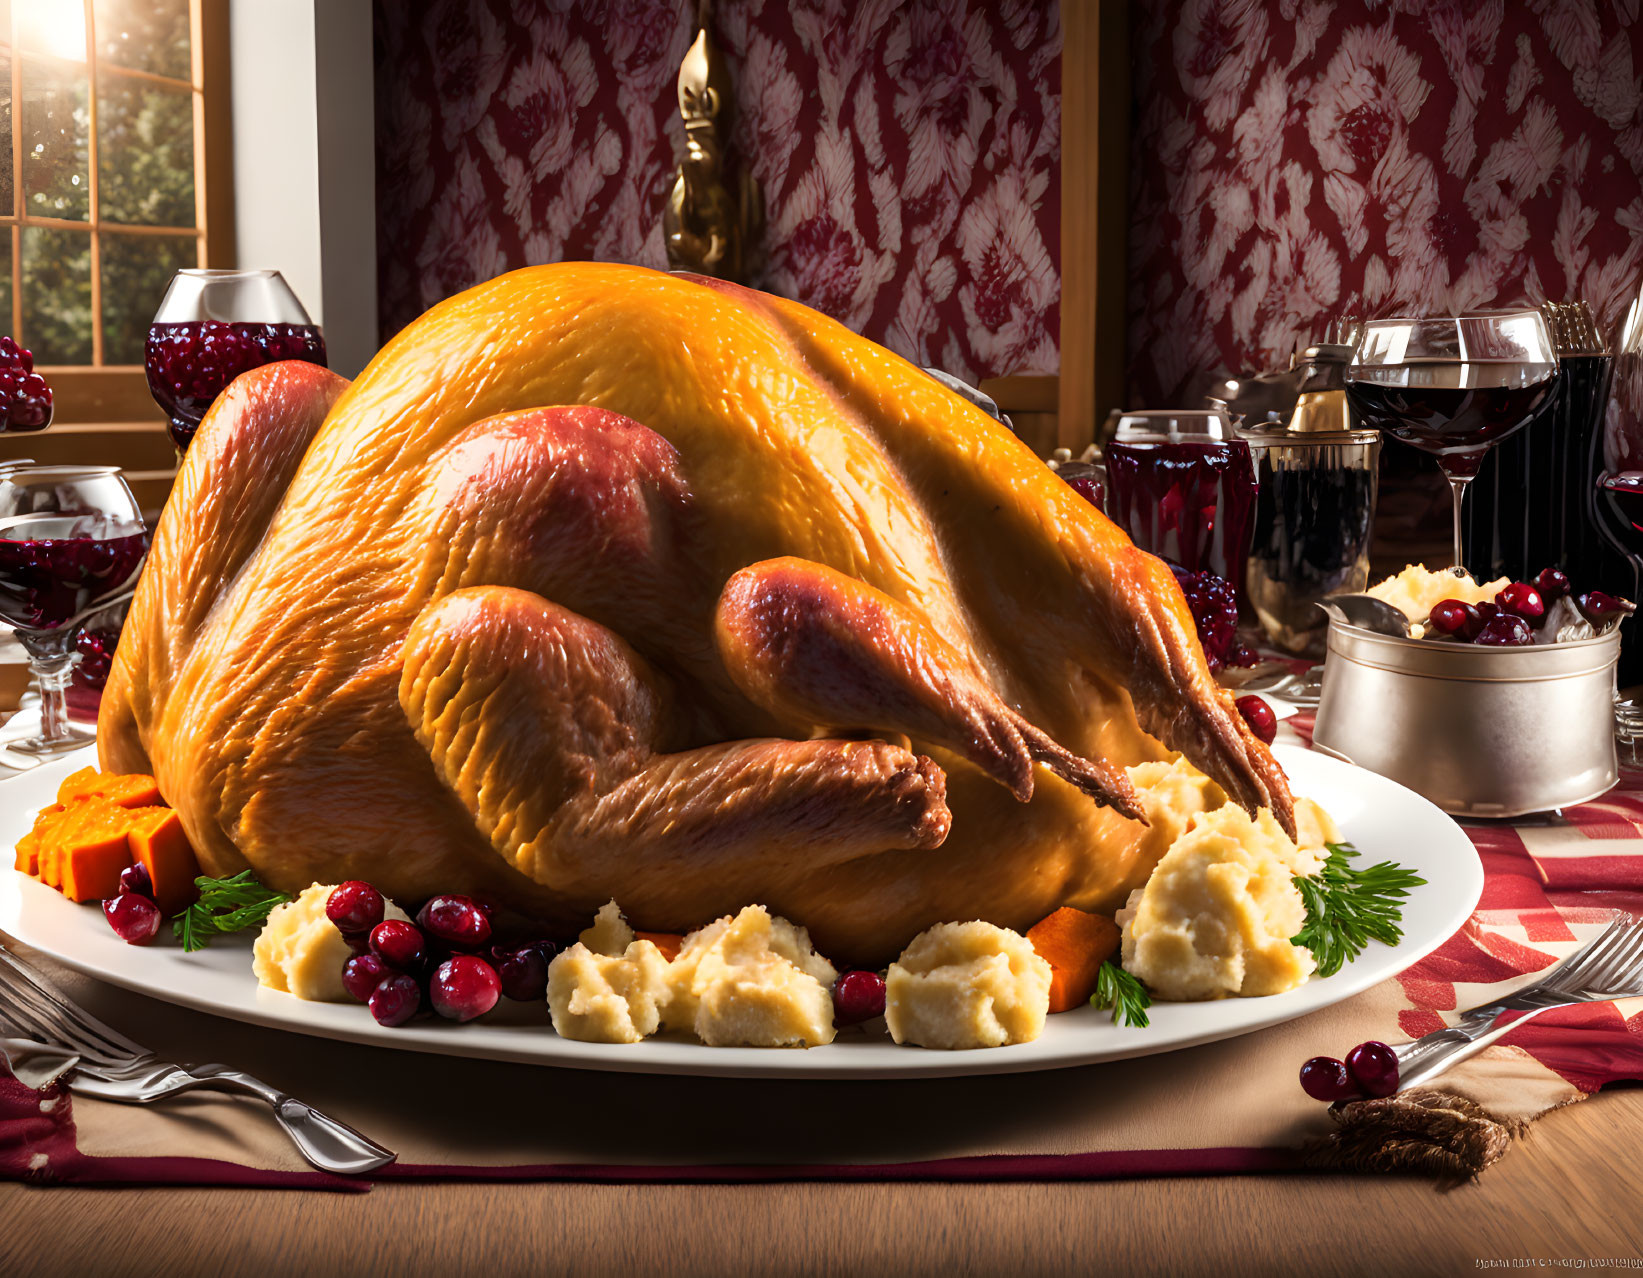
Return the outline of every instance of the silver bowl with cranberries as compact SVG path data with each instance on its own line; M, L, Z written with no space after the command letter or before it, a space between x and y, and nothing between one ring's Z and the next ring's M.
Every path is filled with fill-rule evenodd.
M1322 752L1380 773L1419 793L1450 815L1505 818L1565 807L1597 798L1618 782L1613 696L1621 639L1618 613L1632 609L1626 601L1584 596L1562 601L1527 619L1533 635L1494 643L1492 631L1479 640L1476 626L1433 610L1424 638L1403 638L1331 619L1313 745ZM1510 609L1529 586L1517 583L1495 599ZM1485 621L1502 630L1493 613L1485 606ZM1597 605L1618 610L1609 618Z

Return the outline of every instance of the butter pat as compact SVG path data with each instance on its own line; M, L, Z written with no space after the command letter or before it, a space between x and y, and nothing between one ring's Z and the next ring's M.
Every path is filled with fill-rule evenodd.
M1122 928L1122 965L1164 1000L1195 1001L1234 995L1254 996L1279 993L1303 984L1315 967L1311 952L1289 941L1305 923L1305 905L1292 880L1297 873L1314 873L1322 862L1314 852L1291 843L1268 811L1253 819L1231 804L1197 817L1190 830L1175 841L1143 888L1136 891L1115 918ZM1308 818L1315 823L1329 819L1319 810Z
M690 1028L707 1046L806 1047L830 1043L835 1036L831 988L837 974L832 964L814 950L806 930L770 913L764 906L752 905L688 935L670 968L671 999L663 1017L670 1027Z
M350 1000L342 981L342 967L354 951L325 913L326 903L335 885L313 884L294 899L273 908L253 946L253 968L260 985L310 1001L344 1002ZM385 904L385 918L408 920L408 916L390 901Z
M1041 1034L1048 1012L1052 970L1024 937L1010 930L978 922L938 924L917 936L889 968L886 984L886 1021L894 1041L933 1048L958 1049L998 1046L1031 1041Z
M577 943L554 958L549 967L547 998L555 1030L565 1038L588 1042L637 1043L657 1030L669 995L668 962L651 941L637 940L613 900L600 910L593 925L581 934Z

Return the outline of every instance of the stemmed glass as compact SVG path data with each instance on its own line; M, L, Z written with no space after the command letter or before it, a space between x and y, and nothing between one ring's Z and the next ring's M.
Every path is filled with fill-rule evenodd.
M1628 559L1633 570L1629 597L1635 601L1643 590L1643 295L1629 309L1615 343L1611 409L1595 443L1592 465L1597 472L1591 510L1598 532ZM1629 763L1643 762L1643 703L1622 696L1617 686L1615 693L1616 735Z
M27 654L41 693L41 727L36 735L4 742L7 749L25 755L48 755L92 742L95 734L70 725L66 695L76 657L76 641L83 621L133 592L147 548L147 538L138 503L116 467L31 466L0 469L0 621L10 623Z
M145 367L151 394L167 417L169 433L180 454L185 451L214 399L239 374L264 364L282 360L300 360L326 367L327 357L323 336L278 270L184 269L175 275L154 317L146 342Z
M1396 318L1367 321L1347 373L1347 390L1363 422L1436 456L1452 488L1455 567L1464 565L1461 514L1465 486L1474 477L1489 447L1529 423L1548 402L1558 376L1557 355L1551 332L1538 309L1522 309L1446 317Z

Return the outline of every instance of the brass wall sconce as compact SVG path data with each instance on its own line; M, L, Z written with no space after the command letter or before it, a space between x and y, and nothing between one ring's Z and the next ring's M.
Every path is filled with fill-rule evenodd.
M741 172L733 195L727 179L725 153L734 113L734 101L728 69L710 33L712 0L700 0L697 11L697 34L681 65L677 83L678 107L685 126L686 156L680 164L662 216L669 267L734 281L744 280L764 230L762 190L749 172Z

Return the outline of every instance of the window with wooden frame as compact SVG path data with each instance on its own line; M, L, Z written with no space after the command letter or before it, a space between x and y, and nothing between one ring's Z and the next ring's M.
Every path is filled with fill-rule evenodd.
M182 267L232 265L233 243L227 83L227 0L0 0L0 327L29 349L54 390L59 423L153 418L141 369L148 324L173 273Z

